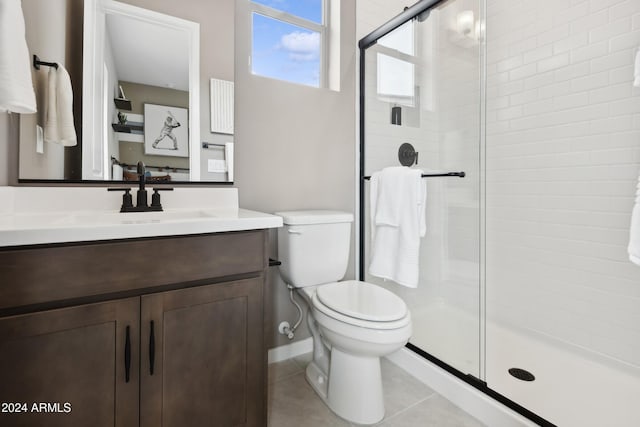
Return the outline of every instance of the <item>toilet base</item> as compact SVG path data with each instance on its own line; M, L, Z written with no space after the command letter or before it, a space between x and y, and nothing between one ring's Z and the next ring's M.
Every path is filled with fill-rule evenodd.
M328 405L327 399L328 383L328 379L326 375L318 366L313 360L307 365L306 370L306 379L307 381L324 402Z
M363 425L374 424L382 420L385 414L382 383L379 357L352 356L334 348L331 352L331 369L328 378L315 362L311 362L307 365L305 377L307 381L322 400L335 414L348 421Z

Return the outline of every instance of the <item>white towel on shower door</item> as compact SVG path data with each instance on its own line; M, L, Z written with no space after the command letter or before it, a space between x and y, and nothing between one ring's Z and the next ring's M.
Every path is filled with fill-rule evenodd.
M20 0L1 0L0 5L0 111L6 110L18 113L36 113L36 101L31 74L31 64L25 36L25 23Z
M639 177L636 194L635 204L633 208L630 229L630 239L628 247L629 258L634 263L640 266L640 177Z
M371 240L371 262L369 268L369 274L391 280L405 286L414 288L418 286L419 270L419 260L420 238L424 236L426 232L425 212L426 200L426 183L421 177L422 171L418 169L411 169L407 167L392 167L373 174L371 180L370 192Z

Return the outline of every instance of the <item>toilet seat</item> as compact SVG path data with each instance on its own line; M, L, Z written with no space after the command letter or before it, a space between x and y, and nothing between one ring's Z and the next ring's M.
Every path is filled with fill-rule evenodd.
M313 307L324 314L334 319L351 325L369 329L384 330L399 329L409 324L411 320L407 307L403 300L391 292L379 286L365 282L350 280L352 281L337 282L318 286L310 296Z
M358 319L373 321L393 321L401 319L407 314L407 307L403 300L385 288L367 282L352 280L323 285L317 288L318 300L327 307L344 315Z

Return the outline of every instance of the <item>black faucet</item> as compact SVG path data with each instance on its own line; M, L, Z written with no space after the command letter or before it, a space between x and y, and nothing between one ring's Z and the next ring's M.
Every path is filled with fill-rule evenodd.
M164 211L161 204L159 191L173 191L173 188L153 188L152 203L150 207L148 204L147 192L145 188L146 180L146 171L145 164L140 160L137 165L137 174L139 178L139 187L136 199L137 199L136 206L133 206L131 193L130 195L131 188L108 188L108 191L125 191L120 212L136 212L159 211Z
M146 176L146 170L145 165L141 160L137 164L137 173L139 180L139 188L137 194L137 211L143 211L148 210L147 193L145 188Z

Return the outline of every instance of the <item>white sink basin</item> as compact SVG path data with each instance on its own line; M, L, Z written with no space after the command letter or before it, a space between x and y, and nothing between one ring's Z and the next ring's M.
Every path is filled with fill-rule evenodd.
M25 229L49 227L56 223L66 220L70 215L67 213L45 213L43 214L29 214L7 215L0 215L0 230Z

